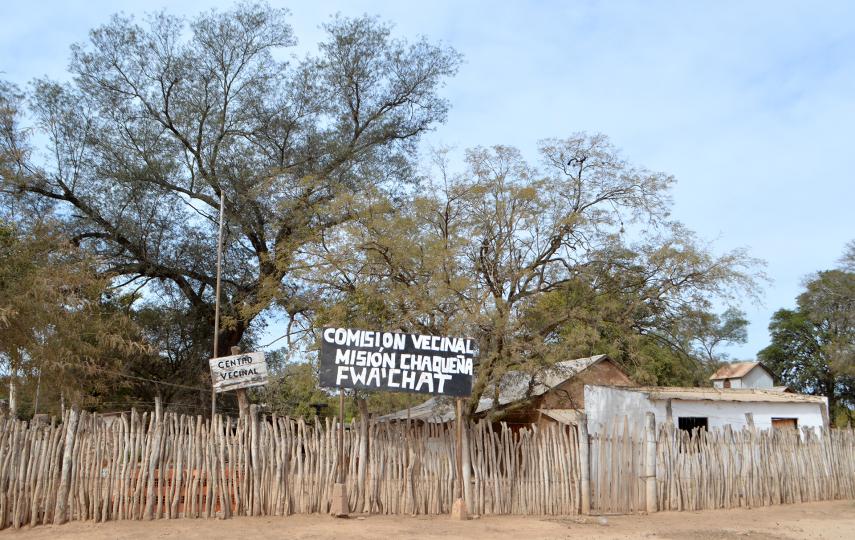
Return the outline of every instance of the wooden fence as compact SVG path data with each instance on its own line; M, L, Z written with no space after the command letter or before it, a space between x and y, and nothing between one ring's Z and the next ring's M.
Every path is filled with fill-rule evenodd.
M347 468L347 489L351 511L396 514L439 514L451 512L456 479L454 430L440 425L373 424L368 432L370 451L361 475L359 468L360 431L356 422L345 429L345 464L337 463L336 432L332 423L312 424L300 419L269 417L260 419L253 413L246 422L219 416L212 423L199 417L166 414L159 420L149 413L133 413L111 419L70 411L60 424L41 425L0 418L0 527L60 523L70 520L114 520L329 512L331 495L339 465ZM506 427L496 430L488 423L472 424L463 443L470 458L464 473L470 509L481 514L519 513L562 514L578 511L578 466L575 432L567 426L513 433Z
M655 434L655 503L652 510L698 510L761 506L822 500L855 499L855 432L851 429L814 430L810 429L757 430L750 428L737 431L731 429L683 431L663 426ZM598 513L627 513L648 510L646 486L648 477L645 429L620 419L599 434L591 436L591 510Z
M107 520L310 513L328 513L338 467L345 466L350 511L392 514L449 514L458 480L454 464L455 430L441 425L373 424L363 431L355 421L345 431L345 463L338 463L335 425L280 417L258 417L254 410L245 421L219 416L211 422L200 417L166 414L162 418L134 412L113 419L69 411L62 420L45 426L0 417L0 528L80 520ZM827 499L855 498L855 435L852 430L802 431L721 431L688 433L672 429L653 430L652 417L646 428L621 421L592 437L560 423L516 431L484 422L469 425L462 442L464 451L463 488L469 511L476 514L525 514L626 513L644 510L692 510L755 506ZM367 459L360 463L364 432L368 446Z

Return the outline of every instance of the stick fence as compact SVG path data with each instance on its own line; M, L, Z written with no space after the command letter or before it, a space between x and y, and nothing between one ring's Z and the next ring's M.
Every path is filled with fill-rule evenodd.
M345 427L345 463L338 462L336 425L331 421L312 423L299 419L258 416L254 410L242 421L218 415L212 422L199 416L134 412L111 418L69 410L61 422L31 423L0 416L0 528L84 520L94 521L245 516L278 516L299 513L328 513L339 466L345 468L350 511L388 514L445 514L451 512L457 478L454 427L432 424L372 423L367 430L367 462L359 463L360 432L357 421ZM464 432L463 492L470 512L476 514L566 515L582 512L606 513L746 507L855 497L855 435L852 430L754 431L684 432L670 428L630 425L623 419L596 435L580 437L575 428L559 423L519 430L486 422L469 424Z

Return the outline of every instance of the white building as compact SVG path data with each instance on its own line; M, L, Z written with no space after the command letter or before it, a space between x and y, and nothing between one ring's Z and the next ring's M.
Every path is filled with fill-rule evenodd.
M774 378L772 372L761 363L756 361L752 362L736 362L727 364L723 366L714 374L710 378L715 388L765 388L770 389L775 388L774 383Z
M736 389L657 387L621 387L585 385L585 405L589 432L593 434L609 429L613 421L622 421L625 416L631 425L643 425L647 411L654 413L657 427L664 422L671 422L677 428L688 429L703 427L710 429L721 428L728 425L737 430L747 426L751 423L758 429L793 427L824 427L828 426L827 398L782 392L769 389Z

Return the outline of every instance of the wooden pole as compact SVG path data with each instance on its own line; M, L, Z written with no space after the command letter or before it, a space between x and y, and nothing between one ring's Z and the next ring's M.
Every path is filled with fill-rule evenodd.
M221 186L220 191L219 231L218 235L217 254L216 282L215 293L215 318L214 329L213 358L219 357L218 345L219 331L219 314L221 283L222 250L223 236L224 208L224 191ZM212 377L211 404L211 420L216 416L216 392L214 388L214 382Z
M338 457L339 461L338 482L343 484L345 480L344 451L344 394L343 389L339 388L339 415L338 438Z
M34 418L38 413L39 402L40 394L40 385L42 373L42 370L40 366L38 376L33 408L33 412Z
M345 482L344 438L344 389L339 387L338 449L338 463L337 480L334 486L330 508L330 512L337 517L347 517L349 514L349 506Z
M357 473L357 497L356 512L363 512L371 509L368 504L368 499L365 495L367 491L366 486L367 472L369 449L369 424L370 418L366 398L357 396L356 401L360 416L359 433L359 457ZM405 442L405 448L409 448L409 445Z
M646 505L647 513L653 513L658 511L657 492L656 463L656 441L655 418L654 413L647 412L645 422L645 441L646 445L645 462Z
M457 478L458 480L455 487L455 498L458 499L462 498L462 426L461 422L462 416L462 400L459 398L456 399L456 461Z
M462 418L462 411L463 403L462 398L456 398L456 461L457 481L455 485L455 500L452 507L452 519L463 520L468 519L468 513L463 495L463 491L462 438L463 433Z
M163 417L162 400L160 395L155 395L155 412L156 424L159 425L161 424Z
M590 514L591 506L590 500L591 496L590 473L590 441L587 426L587 418L585 414L581 414L577 423L580 467L580 513L584 515Z

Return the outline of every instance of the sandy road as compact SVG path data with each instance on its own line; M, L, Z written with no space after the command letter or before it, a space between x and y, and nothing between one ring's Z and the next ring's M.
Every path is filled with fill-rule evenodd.
M518 540L587 538L602 539L680 539L715 540L738 539L760 540L775 539L855 539L855 501L837 501L763 508L697 512L670 512L651 515L611 516L603 520L597 517L575 518L499 516L456 523L446 516L416 517L369 516L340 519L317 515L270 518L238 518L227 520L161 520L148 522L128 521L99 524L74 522L61 526L47 526L2 531L0 537L24 540L53 540L58 538L80 540L156 538L161 539L192 540L273 538L362 540L379 538L388 540L478 538Z

